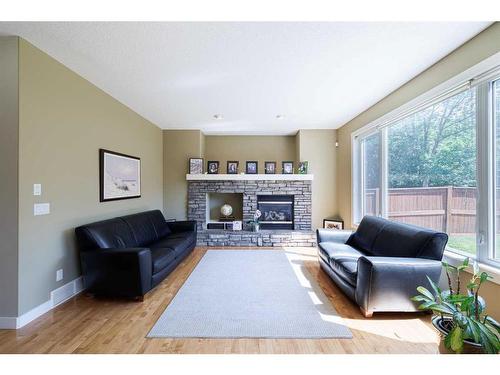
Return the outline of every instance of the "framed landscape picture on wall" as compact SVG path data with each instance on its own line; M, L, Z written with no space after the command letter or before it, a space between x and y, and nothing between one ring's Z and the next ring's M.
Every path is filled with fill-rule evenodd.
M100 148L99 153L100 196L100 202L104 202L109 201L125 199L138 198L141 196L141 163L140 158L107 150Z

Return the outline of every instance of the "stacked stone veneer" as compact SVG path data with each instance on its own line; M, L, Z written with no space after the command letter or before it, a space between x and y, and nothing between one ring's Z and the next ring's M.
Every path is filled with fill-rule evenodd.
M188 220L197 220L198 232L198 245L219 246L223 243L232 246L274 246L309 246L313 246L314 236L312 232L311 213L312 181L308 180L236 180L224 181L197 180L188 182ZM275 231L267 230L256 233L250 232L251 228L248 222L253 219L254 212L257 208L257 195L294 195L294 231L279 230ZM243 231L206 230L207 200L207 194L216 193L241 193L243 197ZM295 238L291 237L295 233Z
M231 246L284 247L307 247L316 246L316 239L315 232L311 231L266 230L262 230L258 232L244 231L205 230L198 232L198 246Z

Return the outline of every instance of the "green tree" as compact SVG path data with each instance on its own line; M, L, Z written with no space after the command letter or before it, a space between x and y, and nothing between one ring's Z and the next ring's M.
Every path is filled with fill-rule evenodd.
M463 186L472 187L476 185L475 90L468 90L418 112L400 121L389 128L388 145L389 169L389 187L395 188L444 186Z

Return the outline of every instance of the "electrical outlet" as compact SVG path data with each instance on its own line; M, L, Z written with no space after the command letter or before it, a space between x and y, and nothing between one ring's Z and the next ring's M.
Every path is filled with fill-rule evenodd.
M56 281L61 281L63 278L63 269L60 269L56 271Z

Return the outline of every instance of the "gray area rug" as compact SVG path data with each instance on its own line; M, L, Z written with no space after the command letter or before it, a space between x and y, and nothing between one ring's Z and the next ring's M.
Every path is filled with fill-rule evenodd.
M298 254L281 250L208 250L149 333L147 337L178 338L346 338L352 338L351 333L331 305L319 286L312 285Z

